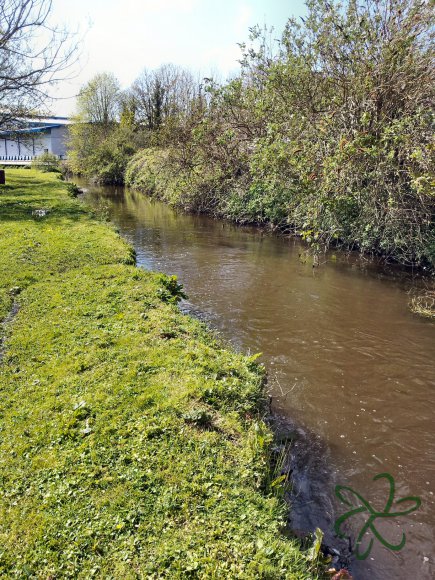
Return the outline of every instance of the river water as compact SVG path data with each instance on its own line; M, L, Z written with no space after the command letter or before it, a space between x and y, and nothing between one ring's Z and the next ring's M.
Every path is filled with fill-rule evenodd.
M273 410L290 421L298 438L295 445L292 526L308 532L320 525L327 543L345 551L343 542L337 541L334 531L335 518L362 504L352 492L343 493L351 505L342 504L335 496L335 485L349 486L366 500L374 511L384 512L389 495L389 482L385 477L374 481L376 474L388 473L395 479L395 495L389 513L415 508L415 500L396 504L401 497L418 496L422 505L407 515L379 518L374 522L379 538L370 530L365 534L360 553L374 540L370 554L365 559L350 558L350 568L355 579L435 579L435 323L415 316L408 309L410 279L391 276L371 262L343 254L328 253L316 268L300 242L269 235L255 228L241 227L199 216L183 215L136 192L120 189L91 187L86 197L88 202L108 210L109 217L136 249L138 266L177 275L189 297L183 308L206 321L240 352L260 353L268 371ZM369 516L367 510L348 519L343 528L352 535L351 546ZM398 545L404 532L407 543L396 552L385 544Z

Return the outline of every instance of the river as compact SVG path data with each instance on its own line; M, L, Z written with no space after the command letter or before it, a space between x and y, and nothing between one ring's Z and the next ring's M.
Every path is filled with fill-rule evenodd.
M307 531L322 527L327 543L342 550L344 545L335 539L334 520L352 508L337 500L335 485L348 486L362 495L377 512L385 511L390 487L386 477L373 481L374 476L386 472L395 479L395 501L407 496L419 496L422 506L405 516L378 518L374 523L381 539L368 530L361 551L374 539L370 554L364 559L351 558L351 570L355 580L430 579L435 578L435 324L408 311L410 278L392 275L373 263L351 255L329 252L316 268L300 241L278 237L250 227L239 227L205 217L181 214L134 191L88 186L87 201L108 211L110 218L136 249L138 266L177 275L189 296L182 308L204 320L240 352L260 353L268 372L274 412L290 420L298 437L295 447L292 526ZM352 543L368 517L368 511L351 517L343 527L352 533ZM417 506L412 500L390 507L390 513ZM407 543L395 552L384 543L398 545L404 532Z

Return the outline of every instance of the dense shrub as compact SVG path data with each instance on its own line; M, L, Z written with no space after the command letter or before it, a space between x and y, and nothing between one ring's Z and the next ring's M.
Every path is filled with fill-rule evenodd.
M151 195L155 193L156 189L156 178L158 170L157 166L158 164L159 151L154 149L144 149L135 154L128 163L125 175L125 181L126 185L137 188Z
M97 123L82 123L78 122L70 127L69 154L68 164L70 171L74 174L87 176L100 184L123 184L126 166L135 149L132 139L132 134L129 128L120 126L115 123L109 127L105 127Z
M49 152L45 152L32 160L32 168L40 170L44 172L60 172L61 169L59 157Z
M173 135L162 167L153 178L152 190L171 203L197 211L204 211L243 222L266 223L294 232L317 244L336 243L385 256L409 265L435 264L435 205L434 76L433 57L434 11L428 2L417 0L370 0L363 5L348 0L344 6L324 0L308 0L308 16L302 24L290 19L274 53L270 48L267 35L259 28L252 29L252 47L243 47L242 71L239 77L222 86L208 85L208 105L201 115L191 115Z

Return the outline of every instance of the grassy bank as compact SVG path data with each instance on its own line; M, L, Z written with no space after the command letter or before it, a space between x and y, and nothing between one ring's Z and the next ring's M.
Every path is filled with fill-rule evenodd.
M95 219L79 201L68 197L65 185L54 177L27 170L7 170L7 187L0 187L0 321L18 307L15 317L3 324L3 357L0 363L1 415L0 452L0 576L11 578L92 578L316 578L310 563L296 544L280 535L285 510L267 483L269 433L257 416L262 403L263 371L250 359L225 350L200 323L181 314L176 305L181 289L174 279L135 268L132 250L111 228ZM39 217L34 211L47 210Z

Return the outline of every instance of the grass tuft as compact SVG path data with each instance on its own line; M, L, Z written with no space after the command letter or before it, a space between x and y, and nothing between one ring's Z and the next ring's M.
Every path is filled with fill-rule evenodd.
M413 297L409 305L411 311L418 315L426 317L426 318L435 319L435 290L428 290L418 295Z

